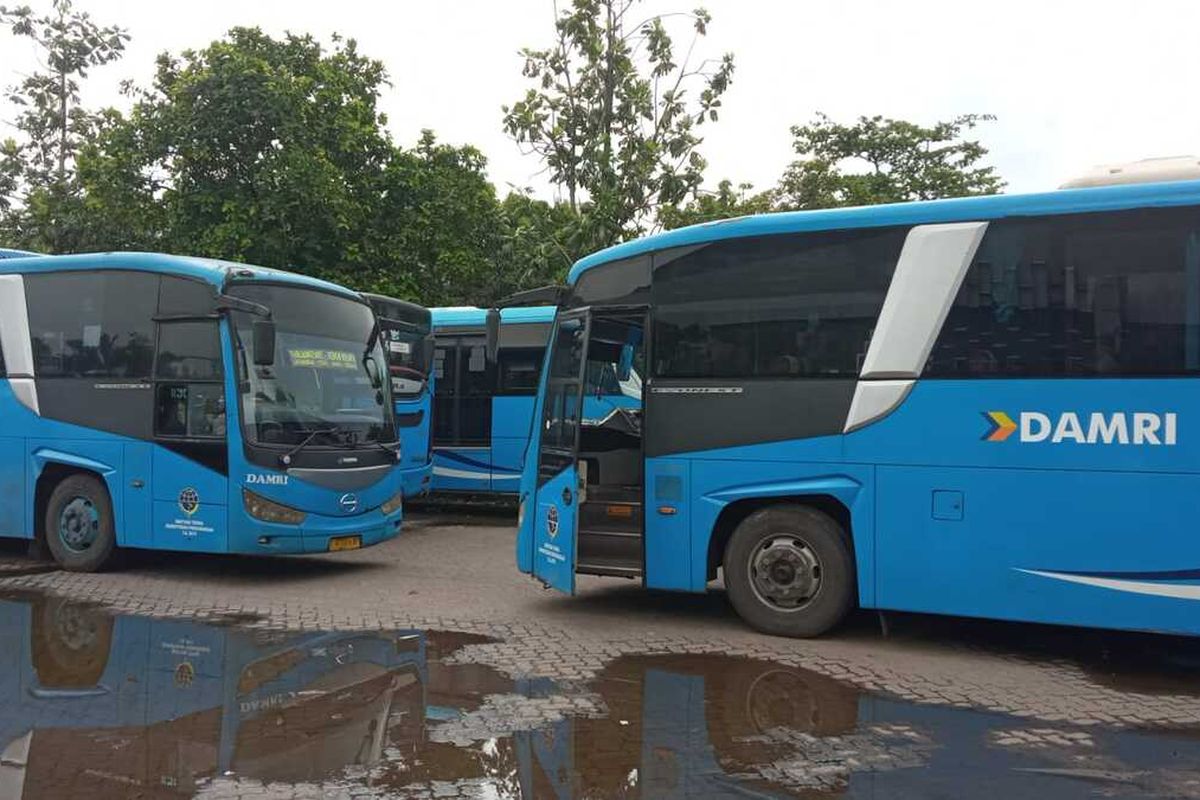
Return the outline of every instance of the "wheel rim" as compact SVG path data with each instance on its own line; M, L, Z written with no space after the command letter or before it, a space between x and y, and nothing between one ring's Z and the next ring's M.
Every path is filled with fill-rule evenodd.
M749 554L748 569L753 590L760 601L774 609L789 612L799 611L808 606L819 593L822 583L822 564L813 549L801 538L793 534L776 534L766 538Z
M86 552L95 542L99 535L100 525L100 513L90 498L82 496L76 496L65 505L59 515L59 538L65 548L76 553Z

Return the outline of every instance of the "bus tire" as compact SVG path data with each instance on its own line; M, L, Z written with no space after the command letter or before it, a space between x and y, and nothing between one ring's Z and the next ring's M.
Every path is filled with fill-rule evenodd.
M94 572L103 569L110 561L116 548L116 540L111 500L103 482L95 476L84 474L73 474L60 481L53 490L47 503L44 530L46 543L55 560L65 571Z
M818 510L803 505L780 505L757 510L740 523L727 544L723 561L724 578L729 599L740 616L755 629L768 634L802 638L819 636L839 624L855 602L855 570L848 535L836 521Z

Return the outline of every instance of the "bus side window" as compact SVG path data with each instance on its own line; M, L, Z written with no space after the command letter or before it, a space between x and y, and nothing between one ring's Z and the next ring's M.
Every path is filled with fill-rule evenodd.
M172 321L159 324L155 377L155 432L162 436L201 437L205 438L225 436L226 430L223 372L218 325L211 321Z

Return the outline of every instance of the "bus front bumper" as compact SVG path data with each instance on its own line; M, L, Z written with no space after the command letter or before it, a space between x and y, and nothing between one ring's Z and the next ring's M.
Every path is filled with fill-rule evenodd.
M266 523L246 518L242 546L234 548L234 552L268 554L287 554L320 553L369 547L396 537L401 531L403 514L401 509L388 516L376 510L353 517L329 517L310 513L301 525L295 526Z

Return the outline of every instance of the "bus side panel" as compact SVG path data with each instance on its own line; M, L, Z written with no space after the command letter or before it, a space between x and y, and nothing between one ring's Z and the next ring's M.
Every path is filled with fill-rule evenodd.
M1200 633L1200 584L1191 583L1200 572L1200 537L1196 536L1196 503L1200 480L1194 475L902 467L879 467L879 606L892 609L1105 627ZM1168 587L1191 585L1192 599L1158 596L1174 590Z
M149 547L153 546L152 497L152 445L145 443L126 443L123 448L124 452L123 470L126 477L124 482L125 510L122 524L116 531L118 545L132 547Z
M846 437L847 458L878 462L879 606L888 608L1119 628L1200 632L1200 537L1196 536L1195 498L1200 492L1200 437L1193 410L1200 407L1200 379L1094 379L919 381L906 401L890 415Z
M491 447L455 447L445 446L436 448L433 455L433 483L435 491L486 492L491 491Z
M492 432L492 491L499 493L517 493L520 488L520 481L524 455L529 436L535 398L531 396L498 396L493 399Z
M14 437L0 437L0 536L28 538L32 536L32 526L27 524L25 517L26 479L24 464L25 443L23 439Z
M227 477L163 447L156 447L153 456L153 495L154 499L153 522L153 545L160 549L206 552L229 552L227 525L227 502L229 483Z

